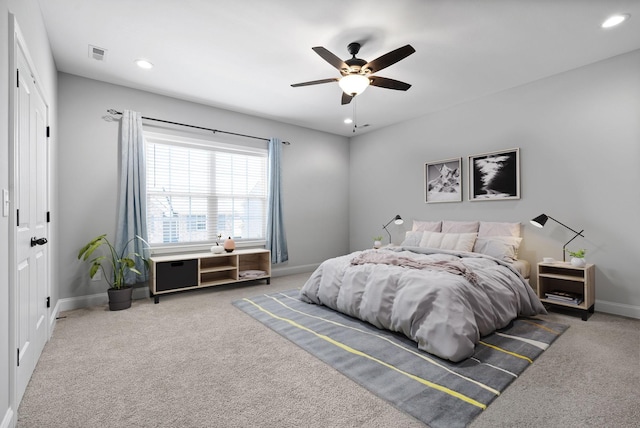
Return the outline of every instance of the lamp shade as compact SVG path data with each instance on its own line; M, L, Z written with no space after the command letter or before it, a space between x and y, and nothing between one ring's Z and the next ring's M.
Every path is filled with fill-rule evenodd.
M364 90L368 87L370 83L369 79L365 76L358 74L348 74L340 79L338 83L343 92L348 95L355 96L365 91Z
M548 219L548 216L544 214L542 214L538 216L530 221L531 224L537 227L541 228L544 226Z
M397 225L402 225L404 222L400 215L396 215L396 217L394 219L394 223Z

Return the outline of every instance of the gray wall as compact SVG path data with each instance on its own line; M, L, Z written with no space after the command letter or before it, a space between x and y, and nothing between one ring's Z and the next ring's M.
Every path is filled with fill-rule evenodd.
M544 229L533 228L528 221L543 212L577 230L584 228L585 238L577 238L569 248L587 248L587 261L596 264L596 309L640 318L640 285L635 264L640 258L640 251L636 242L640 233L640 192L637 187L640 180L640 50L629 53L489 96L375 132L352 138L350 146L350 250L371 247L371 236L382 234L381 226L398 213L407 220L404 225L391 227L395 244L401 242L405 230L410 230L413 219L428 220L448 219L522 222L524 236L521 257L531 262L533 266L545 256L562 259L562 245L574 235L556 223L549 221ZM521 149L521 199L508 201L468 201L468 185L467 156L516 147ZM424 204L424 162L440 160L463 156L464 202L458 203Z
M0 189L10 189L9 160L9 67L10 40L9 35L9 12L15 16L40 79L39 84L43 89L50 108L50 119L55 123L57 98L56 71L38 4L35 0L0 0L0 101L0 183ZM16 421L17 403L13 402L13 392L9 387L13 372L15 349L9 349L13 346L12 333L10 329L10 317L13 311L12 301L14 297L9 291L9 271L14 268L9 265L10 245L9 239L13 224L9 224L9 218L0 216L0 394L0 425L7 424L11 425ZM50 139L51 154L54 164L56 153L56 133L54 129ZM55 251L50 251L51 268L54 273L57 269ZM57 288L55 282L51 282L52 301L57 301ZM55 188L56 179L55 169L51 172L52 188ZM55 241L55 234L48 236ZM51 201L51 207L55 207L55 201Z
M108 233L110 237L114 237L117 206L119 122L108 122L103 119L109 109L139 111L145 116L263 137L278 137L292 144L283 148L283 178L284 214L290 259L287 263L273 266L273 276L294 272L311 270L324 259L345 253L348 249L348 191L348 139L346 138L210 107L120 86L100 82L59 72L60 107L59 122L60 131L59 198L60 236L65 237L59 249L60 262L65 268L59 273L60 295L71 306L87 303L83 296L106 292L106 283L88 281L88 266L76 260L77 251L91 238L101 233ZM227 142L237 137L219 136Z

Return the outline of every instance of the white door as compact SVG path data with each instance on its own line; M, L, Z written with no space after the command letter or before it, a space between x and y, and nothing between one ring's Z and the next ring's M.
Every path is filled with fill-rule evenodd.
M17 83L15 100L14 183L14 203L17 232L15 242L15 310L17 357L16 398L19 403L47 339L48 297L48 245L45 241L48 237L47 207L48 203L48 173L47 106L40 93L24 53L18 43L16 55L17 69Z

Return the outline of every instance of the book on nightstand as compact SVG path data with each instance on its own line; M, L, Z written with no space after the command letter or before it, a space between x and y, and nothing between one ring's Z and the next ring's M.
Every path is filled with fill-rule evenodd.
M583 297L581 294L575 293L559 290L554 290L545 293L545 297L550 300L553 300L564 303L575 304L577 305L583 302Z

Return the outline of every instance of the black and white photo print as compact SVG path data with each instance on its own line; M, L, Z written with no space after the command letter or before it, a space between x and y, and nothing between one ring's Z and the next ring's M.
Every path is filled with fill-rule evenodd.
M462 163L462 158L456 158L445 160L425 163L425 203L448 202L458 202L462 201L462 174L461 169Z
M495 200L516 199L520 199L520 185L519 148L470 156L469 157L469 201L488 200Z

